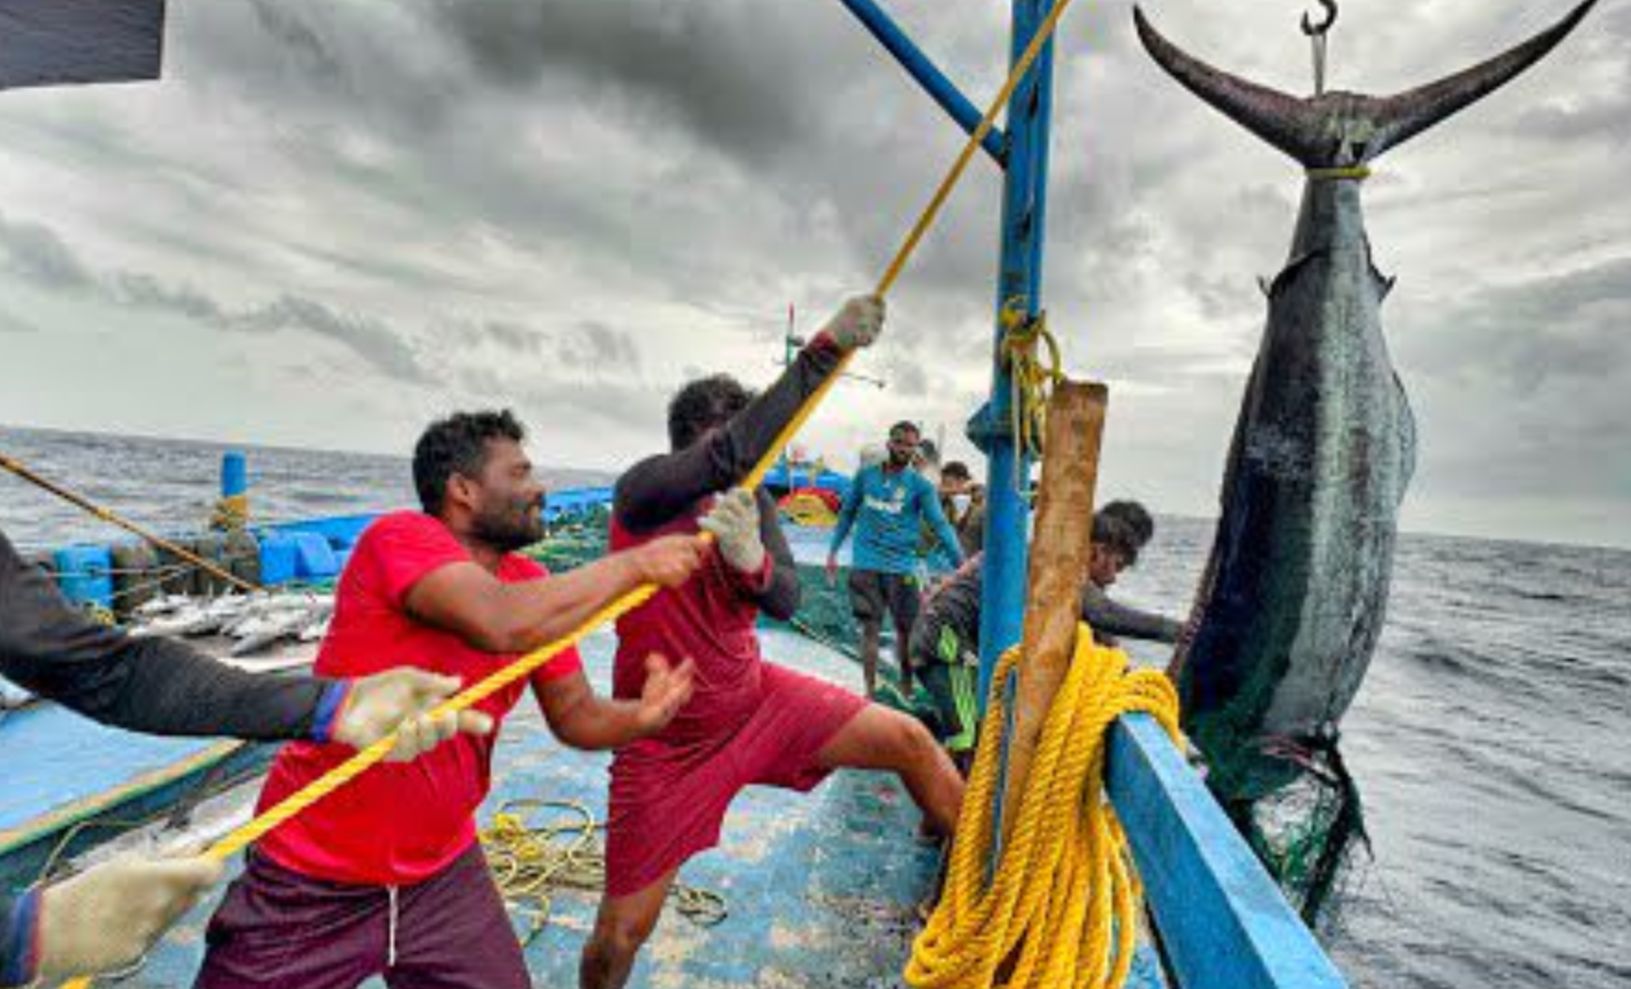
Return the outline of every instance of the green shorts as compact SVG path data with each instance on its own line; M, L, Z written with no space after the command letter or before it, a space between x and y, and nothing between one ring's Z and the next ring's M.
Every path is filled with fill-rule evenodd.
M932 646L932 655L923 655L924 649L915 650L913 659L919 678L932 699L940 739L949 751L956 753L970 750L975 746L978 724L978 666L974 655L964 648L955 631L943 627Z

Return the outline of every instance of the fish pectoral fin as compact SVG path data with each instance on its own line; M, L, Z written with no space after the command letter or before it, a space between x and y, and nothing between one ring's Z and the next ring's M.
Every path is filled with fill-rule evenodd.
M1300 254L1292 258L1287 264L1275 277L1266 290L1266 294L1271 300L1277 297L1285 286L1305 265L1315 258L1328 253L1323 249L1318 249Z

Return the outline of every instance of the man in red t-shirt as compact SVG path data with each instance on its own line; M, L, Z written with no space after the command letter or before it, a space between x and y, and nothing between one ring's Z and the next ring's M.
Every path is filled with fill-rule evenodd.
M800 583L771 498L761 490L756 496L737 486L810 394L833 372L845 351L870 344L881 330L883 303L875 297L851 299L764 394L754 399L732 378L723 374L690 383L677 394L668 410L671 453L648 458L618 481L611 525L611 547L621 550L707 529L718 537L718 551L688 583L664 590L620 620L613 694L621 698L639 697L651 681L642 657L652 651L690 656L697 663L697 690L665 729L618 751L611 769L605 892L592 936L580 962L580 985L589 989L624 986L639 948L655 924L674 876L687 858L716 844L729 802L746 785L759 784L808 791L839 766L897 772L935 830L952 833L962 798L963 780L931 734L917 720L865 700L850 691L763 660L754 627L759 611L785 621L797 610Z
M207 952L196 989L349 989L377 974L395 989L523 989L532 983L481 852L472 815L489 790L491 756L500 725L525 688L518 682L475 706L494 721L490 735L459 735L411 764L377 766L274 831L255 846L207 928ZM643 583L679 586L701 565L706 547L695 533L656 540L555 577L515 550L540 538L543 491L522 448L523 428L508 411L454 415L431 425L417 443L412 470L423 510L380 517L361 537L340 580L334 617L315 664L318 674L355 677L398 664L454 676L469 686L513 659L574 629L606 604ZM598 697L587 683L576 650L567 649L531 677L531 687L553 732L567 744L588 749L613 748L662 729L692 693L692 663L672 667L656 654L643 657L644 689L619 701ZM296 742L281 749L260 798L261 812L338 765L349 753Z

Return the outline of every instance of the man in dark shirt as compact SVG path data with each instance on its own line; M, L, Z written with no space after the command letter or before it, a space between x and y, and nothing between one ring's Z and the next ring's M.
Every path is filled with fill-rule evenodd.
M430 719L425 713L457 690L460 681L405 668L354 680L252 674L226 666L179 642L156 637L140 638L98 623L68 603L45 572L24 562L0 531L0 676L95 720L118 727L159 735L226 735L253 740L303 739L365 747L400 725L403 729L392 759L411 759L460 731L481 734L490 729L490 718L467 711L454 718ZM98 866L65 882L31 889L15 899L0 891L0 986L27 985L35 979L106 970L133 961L222 874L220 864L205 858L162 860L122 860ZM9 759L41 754L7 753Z
M923 671L924 684L934 699L940 737L954 755L973 749L979 700L976 692L983 565L983 554L975 555L932 592L909 642L915 666ZM1112 502L1095 514L1088 576L1081 597L1081 614L1099 642L1113 645L1116 636L1172 643L1181 634L1181 625L1173 620L1117 603L1105 594L1122 570L1136 562L1139 550L1153 535L1153 522L1138 502Z
M696 692L663 731L618 750L611 768L605 893L579 968L582 989L612 989L625 985L640 946L651 933L676 872L688 858L716 844L728 805L745 785L771 785L804 792L841 766L896 772L935 829L949 833L954 827L964 788L955 767L920 723L839 687L764 660L754 626L759 613L786 620L797 610L800 589L793 557L780 529L773 499L738 486L805 400L834 372L846 351L870 344L882 327L882 301L875 298L851 299L767 391L755 398L726 374L685 385L669 407L670 452L639 462L617 481L610 545L617 550L704 528L717 536L717 550L687 585L661 591L619 621L614 693L619 698L638 696L647 673L642 657L651 652L690 656L696 665Z

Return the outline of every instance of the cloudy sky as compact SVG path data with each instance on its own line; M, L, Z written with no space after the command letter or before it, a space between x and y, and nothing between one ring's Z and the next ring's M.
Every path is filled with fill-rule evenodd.
M847 294L870 287L961 143L961 135L833 0L171 0L163 82L0 94L0 423L404 453L427 418L457 407L511 404L535 427L535 460L609 470L662 446L665 397L689 374L726 368L759 385L773 377L789 303L806 333ZM1383 311L1390 349L1418 416L1422 450L1403 518L1407 529L1631 546L1631 202L1622 180L1631 143L1631 5L1610 0L1547 60L1491 98L1381 159L1364 195L1378 265L1399 280ZM1282 265L1302 180L1292 164L1167 80L1136 44L1128 3L1082 2L1061 27L1045 302L1074 374L1109 381L1112 397L1101 489L1177 513L1212 515L1228 437L1265 312L1257 281ZM892 297L887 339L856 368L889 384L846 383L806 433L805 445L844 467L895 418L916 417L968 457L960 426L987 388L1000 177L979 158ZM1347 0L1330 41L1330 87L1385 95L1449 73L1528 37L1567 11L1566 0ZM1149 0L1144 9L1167 36L1212 63L1301 95L1312 85L1300 2ZM986 103L1004 74L1007 5L989 0L893 0L887 6L978 105Z

